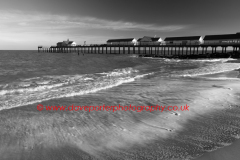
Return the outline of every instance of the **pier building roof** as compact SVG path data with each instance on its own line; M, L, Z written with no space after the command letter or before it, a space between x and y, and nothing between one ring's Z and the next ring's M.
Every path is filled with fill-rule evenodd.
M159 41L160 37L153 37L145 36L142 38L140 38L136 41L141 42L155 42Z
M69 41L69 38L67 41L59 42L58 41L57 46L76 46L76 42L72 41Z
M200 36L190 36L186 37L166 37L164 41L175 41L188 40L198 40L202 37Z
M110 39L106 42L131 42L135 39L133 38L128 38L124 39Z
M64 44L69 45L73 43L73 41L64 41L61 43L66 43Z
M160 37L156 37L152 38L153 43L154 42L157 41L159 41Z
M217 35L206 35L204 38L204 40L214 40L229 39L240 39L240 34L236 33L238 34L231 34Z

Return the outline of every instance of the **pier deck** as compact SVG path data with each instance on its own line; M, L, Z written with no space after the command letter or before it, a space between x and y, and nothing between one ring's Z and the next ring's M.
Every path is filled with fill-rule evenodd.
M38 46L38 52L64 53L69 53L73 52L91 54L137 54L141 56L165 57L174 57L178 58L185 57L196 57L197 59L196 55L220 56L225 57L229 56L233 56L237 58L240 58L240 44L204 44L200 45L140 45L132 46L108 45L88 46L60 47L52 46L50 47ZM208 56L202 56L203 58ZM229 52L229 48L231 49Z

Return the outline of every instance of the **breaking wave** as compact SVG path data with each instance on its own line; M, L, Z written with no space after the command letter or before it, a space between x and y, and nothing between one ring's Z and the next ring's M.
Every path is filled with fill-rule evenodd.
M24 79L18 82L10 83L12 84L7 84L0 86L0 110L6 109L10 109L16 107L22 106L53 99L66 97L77 96L96 92L101 90L110 88L121 85L121 84L126 83L133 82L135 79L144 77L145 76L153 74L154 73L142 74L138 74L138 70L135 70L131 68L125 68L123 69L116 69L110 72L97 73L93 74L77 75L70 75L50 76L36 77L28 79Z
M199 76L211 74L215 74L224 72L231 71L238 69L240 69L240 63L215 63L213 64L204 66L199 68L187 70L185 70L179 75L178 76L188 77Z
M189 61L198 62L220 62L218 61L222 62L226 62L232 60L236 60L238 59L228 58L217 58L213 59L189 59Z

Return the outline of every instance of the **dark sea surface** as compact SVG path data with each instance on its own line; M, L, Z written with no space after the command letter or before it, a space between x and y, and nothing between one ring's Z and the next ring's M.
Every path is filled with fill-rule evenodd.
M155 58L140 58L132 54L121 55L113 54L91 54L63 53L39 53L35 51L0 51L0 160L23 160L96 159L180 159L192 159L206 153L231 144L240 136L240 82L239 75L240 61L236 59L216 59L186 60ZM45 106L96 106L131 106L136 106L177 106L181 110L170 111L146 111L145 109L140 112L134 111L88 111L80 110L76 111L46 110ZM40 112L36 107L41 103L45 108ZM189 110L181 111L187 104Z

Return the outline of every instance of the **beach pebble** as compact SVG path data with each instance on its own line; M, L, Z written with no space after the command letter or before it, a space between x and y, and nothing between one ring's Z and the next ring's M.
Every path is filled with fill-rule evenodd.
M181 114L177 113L170 113L175 115L177 116Z

